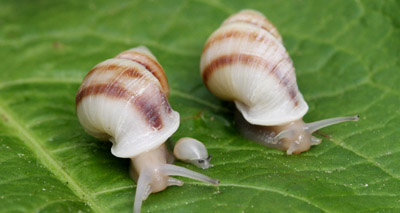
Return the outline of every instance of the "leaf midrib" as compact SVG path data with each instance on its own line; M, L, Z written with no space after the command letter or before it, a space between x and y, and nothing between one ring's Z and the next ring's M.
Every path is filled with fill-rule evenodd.
M68 186L75 195L88 204L88 205L93 211L98 212L103 212L101 207L97 204L91 194L80 185L78 183L75 179L66 172L63 168L45 148L40 144L40 140L35 137L33 133L23 126L19 120L18 122L17 116L13 115L12 111L10 110L2 104L2 100L0 100L0 113L7 119L10 126L20 133L17 135L25 144L36 156L44 166L50 170L60 181L64 182L68 182Z

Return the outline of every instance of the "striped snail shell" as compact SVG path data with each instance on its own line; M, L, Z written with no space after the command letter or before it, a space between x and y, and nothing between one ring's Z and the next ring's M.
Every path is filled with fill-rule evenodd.
M322 141L311 135L316 130L326 126L344 121L358 120L358 116L335 118L307 124L301 120L308 110L308 106L298 88L296 81L295 70L291 59L282 43L281 37L275 26L259 12L252 10L243 10L227 18L222 24L208 39L204 47L201 58L200 68L203 81L209 90L218 97L224 100L233 101L240 112L237 116L238 126L243 135L264 145L287 151L287 154L297 154L309 150L310 146L318 144Z
M130 173L133 179L137 180L137 186L134 205L134 212L140 212L142 201L146 199L150 193L161 191L171 185L183 185L182 181L168 176L184 176L218 185L219 181L187 169L170 164L172 155L168 152L164 143L177 129L180 122L178 113L171 109L167 98L169 90L167 79L163 69L156 59L146 47L141 46L123 52L118 55L95 66L85 77L76 96L76 109L78 118L85 131L98 139L111 141L113 145L110 152L117 157L131 159Z
M191 163L202 169L206 169L213 166L214 165L210 164L211 157L208 153L207 149L203 143L193 138L185 137L180 139L175 143L174 150L173 152L175 157L180 160L186 162Z

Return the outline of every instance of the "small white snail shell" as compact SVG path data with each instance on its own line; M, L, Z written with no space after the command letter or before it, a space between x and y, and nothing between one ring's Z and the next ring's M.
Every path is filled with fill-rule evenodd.
M239 129L245 136L262 144L287 151L287 154L297 154L309 150L310 146L319 144L321 140L310 135L318 129L339 122L353 120L358 120L358 116L331 119L307 124L303 123L302 118L308 110L308 106L298 89L295 72L292 61L282 43L281 36L275 27L259 12L252 10L243 10L228 18L208 39L203 50L200 66L203 82L212 93L223 100L233 101L240 113L237 117Z
M207 150L204 144L201 142L193 138L185 137L180 139L175 143L174 150L173 152L175 157L180 160L186 162L191 163L202 169L206 169L213 166L210 162L211 158L211 155L209 155Z
M167 80L163 69L156 59L146 47L139 47L122 52L114 58L105 61L95 66L84 79L76 96L76 109L78 118L85 131L94 137L104 140L110 140L113 144L111 150L112 154L118 157L131 159L130 175L137 180L137 186L134 205L134 212L140 212L142 201L146 199L149 194L161 191L172 184L181 186L184 182L168 176L183 176L211 183L217 185L219 181L181 167L169 164L171 155L167 150L164 143L177 129L179 125L179 114L171 109L167 99L169 89Z

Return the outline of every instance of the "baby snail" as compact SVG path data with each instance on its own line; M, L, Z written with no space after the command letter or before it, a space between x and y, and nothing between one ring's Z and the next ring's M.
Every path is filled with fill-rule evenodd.
M146 47L141 46L123 52L118 55L95 66L85 77L76 96L76 108L78 119L87 133L101 140L110 140L113 144L111 150L112 154L121 158L130 158L130 176L137 181L137 185L134 204L134 212L140 212L142 201L146 199L149 194L161 191L172 185L182 186L183 181L168 176L182 176L218 185L219 181L188 169L170 164L173 158L166 148L164 143L177 129L180 123L179 114L171 109L167 98L169 89L167 80L163 69L156 59Z
M178 140L174 147L174 151L173 152L175 157L180 160L186 162L191 163L202 169L206 169L213 166L210 162L211 158L211 155L209 155L205 146L203 143L195 139L187 137L185 137Z
M243 135L248 138L264 145L286 151L287 155L296 154L309 150L312 145L320 144L321 140L311 134L321 128L334 124L346 121L359 121L359 116L333 118L311 123L304 123L302 119L308 110L308 106L298 89L295 72L292 61L282 43L281 37L274 25L259 12L252 10L243 10L226 19L222 24L208 39L204 47L201 58L200 68L203 81L208 89L216 96L224 100L233 101L240 112L236 117L238 128Z

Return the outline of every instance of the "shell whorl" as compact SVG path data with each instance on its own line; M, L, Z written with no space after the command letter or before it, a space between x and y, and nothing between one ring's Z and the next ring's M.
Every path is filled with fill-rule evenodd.
M203 80L207 87L213 94L222 99L227 100L234 101L239 110L248 122L259 125L276 125L290 122L301 118L307 112L308 107L297 87L295 72L292 62L288 54L281 41L281 37L275 27L259 12L250 10L244 10L228 18L209 38L206 43L202 54L200 68Z
M248 9L245 9L229 17L224 21L222 25L225 25L233 23L240 23L240 22L254 25L259 27L267 31L271 34L278 40L282 43L282 38L276 27L261 13L257 11Z
M112 153L118 157L132 157L161 145L169 137L175 132L179 125L179 114L171 109L167 97L169 88L164 71L153 55L144 47L139 47L123 52L112 59L109 59L97 65L86 75L76 96L76 107L79 120L86 131L95 137L105 140L109 140L113 142Z
M140 47L131 49L123 52L117 55L115 58L125 59L129 60L134 61L142 65L151 73L156 77L161 85L163 91L166 95L168 98L169 92L169 87L168 83L167 78L163 69L153 54L146 48L142 46Z

